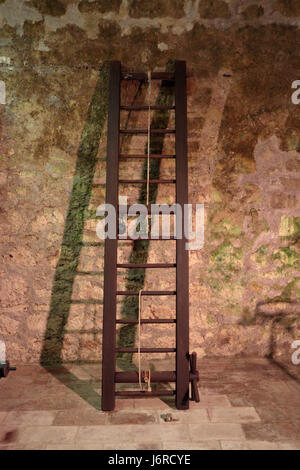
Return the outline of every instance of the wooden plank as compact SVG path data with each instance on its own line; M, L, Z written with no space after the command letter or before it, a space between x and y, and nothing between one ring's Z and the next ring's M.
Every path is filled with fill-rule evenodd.
M149 110L149 106L147 105L141 105L129 106L123 105L125 106L121 106L120 109L126 111L147 111ZM171 110L175 109L175 106L165 106L151 105L150 108L150 110L159 110L163 111L167 110Z
M141 237L136 240L151 241L158 241L156 240L162 241L175 240L174 236L172 235L171 235L164 238L162 236L152 237L146 237L148 238ZM124 239L123 235L118 235L118 240L121 241L134 241L134 239L127 236Z
M146 391L119 391L115 392L115 395L118 396L139 398L150 397L166 396L175 395L175 391L173 390L154 390L150 392Z
M176 289L177 293L176 302L176 350L176 407L179 409L189 409L189 283L188 252L185 248L184 225L182 220L182 239L177 239L176 244ZM175 61L175 116L176 138L175 146L176 160L176 202L181 205L183 213L184 205L188 203L188 178L187 155L187 110L186 87L186 65L184 61Z
M123 268L130 269L135 268L133 269L140 268L172 268L176 267L176 264L174 263L150 263L142 264L129 263L125 264L117 264L117 268Z
M122 134L142 134L147 135L148 133L148 129L144 129L140 128L142 129L121 129L120 132ZM175 133L175 129L150 129L150 133L153 134L173 134Z
M113 410L115 406L115 384L114 380L115 370L116 328L116 302L117 280L117 240L106 238L105 243L104 272L104 294L103 317L103 347L102 370L102 411L108 411ZM118 200L118 168L119 146L120 96L121 63L117 61L110 62L109 108L108 117L107 150L106 202L111 204L117 208Z
M122 70L122 79L125 80L148 80L148 74L144 72L132 72L124 70ZM151 80L173 80L174 78L174 73L166 72L151 72Z
M155 319L150 318L146 319L141 319L140 322L142 324L163 324L176 323L176 319ZM138 324L139 322L140 321L133 319L125 318L123 319L118 319L117 318L116 323L121 324Z
M151 371L151 383L161 383L176 382L176 371ZM115 383L139 383L139 376L138 371L126 371L124 372L115 372ZM142 371L141 375L142 381L144 376L144 371Z
M166 204L156 205L158 204L151 204L147 205L143 205L143 207L146 207L149 214L151 214L151 211L156 211L154 215L160 215L164 214L169 215L174 215L176 211L176 209L175 208L173 212L170 212L170 206ZM123 213L121 214L127 213L129 217L136 217L136 214L132 215L129 215L128 213L131 206L125 205L118 205L119 213Z
M151 184L173 184L177 181L174 179L168 179L164 180L160 179L150 179L149 182ZM130 180L120 179L119 182L121 184L143 184L147 183L147 181L146 179L134 180Z
M176 348L141 348L140 351L142 353L167 353L176 352ZM136 353L138 352L138 348L116 348L116 352L121 353Z
M141 295L143 296L147 295L151 296L155 296L176 295L176 291L143 291ZM139 292L137 291L117 291L117 295L135 295L135 296L139 295Z
M148 158L148 155L146 154L120 154L120 159L133 159ZM156 159L172 159L176 158L176 155L172 155L154 154L150 154L149 158Z
M151 371L151 383L163 383L176 382L176 371ZM115 372L115 383L135 383L139 382L139 378L138 371L127 371L123 372ZM190 372L189 379L190 381L197 380L197 375ZM144 376L144 372L142 372L142 380Z

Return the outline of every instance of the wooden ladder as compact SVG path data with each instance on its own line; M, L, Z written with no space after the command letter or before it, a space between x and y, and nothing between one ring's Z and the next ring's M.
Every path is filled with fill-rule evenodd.
M146 397L153 396L175 395L177 409L187 409L189 405L189 385L191 381L191 399L199 402L198 381L198 372L196 366L196 353L189 354L189 287L188 252L185 248L186 241L182 222L182 238L169 237L176 242L176 263L154 264L118 264L117 259L118 236L114 239L106 238L105 243L104 274L103 340L102 375L102 411L114 410L116 396ZM141 348L140 353L167 353L171 352L176 354L176 371L152 371L151 376L151 383L176 383L175 390L131 391L116 391L115 383L139 383L138 372L116 372L116 353L137 353L139 348L116 348L116 324L138 324L138 319L116 319L117 295L139 295L139 292L117 290L117 268L176 268L176 291L143 291L141 295L176 295L176 319L141 319L142 324L151 324L176 323L176 348ZM148 129L120 129L120 110L136 111L148 110L148 106L120 106L120 86L122 80L148 80L148 73L130 73L122 70L120 61L110 62L109 102L108 117L106 186L106 203L113 205L118 211L118 183L146 183L146 180L127 180L119 179L119 161L129 158L147 158L147 154L132 155L120 154L120 134L148 134ZM176 202L183 209L188 202L187 134L186 65L184 61L175 61L175 73L163 72L151 72L151 80L173 80L175 88L175 106L150 106L151 110L175 109L175 129L150 129L151 134L175 133L175 155L151 155L150 158L176 158L176 180L149 179L149 184L166 183L176 183ZM161 236L155 239L162 240ZM148 240L154 239L149 236Z

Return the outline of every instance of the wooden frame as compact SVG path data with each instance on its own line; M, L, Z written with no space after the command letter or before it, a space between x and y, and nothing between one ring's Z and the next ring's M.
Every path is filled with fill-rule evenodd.
M104 275L103 339L102 392L102 411L112 411L115 406L115 396L127 396L138 397L172 395L176 395L176 408L186 410L189 406L189 383L192 383L192 399L199 401L199 395L197 385L199 379L196 367L196 353L189 355L189 281L188 254L184 230L184 217L182 223L182 239L177 239L173 236L169 238L176 241L176 263L150 264L117 264L117 257L118 235L116 240L106 239L105 244ZM143 291L142 295L176 295L176 319L143 319L141 323L176 323L176 348L141 348L140 352L171 352L176 354L176 371L162 371L151 374L152 382L160 383L176 382L176 390L155 390L150 392L140 391L115 391L115 383L138 383L138 376L136 372L115 372L116 352L136 353L138 348L116 348L116 324L137 324L138 320L128 319L116 319L116 295L140 295L136 291L117 291L117 269L122 268L176 268L176 291ZM120 109L131 110L147 110L149 106L120 106L120 80L147 80L147 74L123 71L120 62L111 62L110 67L109 105L107 147L106 202L114 206L118 215L118 183L135 184L144 184L147 180L118 180L118 163L120 159L146 157L146 155L119 155L119 144L120 134L143 134L147 133L145 129L120 129ZM176 158L176 180L150 180L149 183L176 183L176 201L181 207L184 214L184 205L188 203L187 129L186 68L185 61L175 61L175 73L158 72L151 75L152 79L175 80L175 106L151 106L151 109L175 109L175 129L151 129L151 133L175 133L175 149L176 155L151 155L150 158Z

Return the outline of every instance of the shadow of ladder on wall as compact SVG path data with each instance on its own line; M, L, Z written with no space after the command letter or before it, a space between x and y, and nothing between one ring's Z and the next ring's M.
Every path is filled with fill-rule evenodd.
M189 354L189 304L188 253L185 248L186 241L184 235L180 238L171 237L176 245L176 264L119 264L117 257L118 239L125 239L117 234L117 239L106 238L105 243L104 275L103 328L102 383L102 411L109 411L115 409L115 396L148 397L170 395L175 395L177 409L187 409L189 405L189 386L191 381L191 398L199 402L198 383L198 374L196 366L196 353ZM117 291L117 268L139 269L157 268L176 268L176 291L142 291L141 295L159 296L164 295L176 295L176 319L142 319L139 323L176 323L176 348L116 348L116 324L138 324L140 320L129 318L117 319L117 296L139 296L139 291ZM109 106L108 112L106 191L106 203L113 205L118 215L119 184L145 184L148 180L129 180L119 179L119 161L124 159L147 158L147 154L132 155L128 154L120 154L120 134L141 134L148 135L148 129L120 129L120 110L135 111L148 110L148 106L121 106L120 101L120 87L123 80L135 80L148 81L148 73L129 72L121 69L121 62L110 62ZM150 158L175 158L176 168L176 180L149 179L149 184L176 183L176 203L183 207L188 202L187 139L186 65L184 61L175 61L175 73L163 72L151 72L151 80L173 80L175 85L175 106L170 108L175 109L175 129L150 129L151 134L175 133L175 155L150 155ZM171 352L176 354L176 371L156 371L151 374L151 383L176 383L175 390L131 391L116 391L115 383L139 383L139 374L135 371L116 372L116 353L137 353L167 353ZM155 238L148 237L148 240L164 241L163 237ZM150 110L158 109L158 106L150 106ZM182 233L184 234L182 221Z

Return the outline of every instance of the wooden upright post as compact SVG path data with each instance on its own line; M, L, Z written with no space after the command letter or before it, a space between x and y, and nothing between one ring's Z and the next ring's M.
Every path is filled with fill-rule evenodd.
M179 409L185 409L189 408L189 281L188 252L185 247L186 241L184 231L184 217L182 217L182 238L176 241L176 339L176 407ZM176 201L181 207L184 216L184 204L188 204L188 177L187 154L187 111L186 88L186 65L184 61L175 61L175 117L176 139Z
M104 283L103 327L103 346L102 369L102 411L108 411L113 410L115 406L115 364L116 334L116 303L117 281L117 239L112 239L106 238L105 243L104 272L105 270ZM106 187L106 203L112 204L115 208L117 213L118 197L118 175L119 141L120 103L120 91L121 65L119 61L110 62L110 72L108 124L107 143Z

